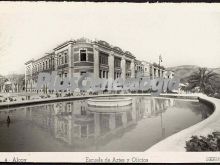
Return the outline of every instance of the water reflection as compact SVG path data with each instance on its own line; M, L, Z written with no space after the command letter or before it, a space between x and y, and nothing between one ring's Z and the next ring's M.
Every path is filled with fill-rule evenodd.
M122 136L127 132L129 132L136 127L139 122L145 120L152 118L156 118L160 117L161 138L165 137L165 125L163 119L163 114L168 110L173 110L170 108L175 106L176 100L167 98L163 99L144 97L133 97L131 105L125 107L119 108L114 112L108 112L108 108L104 108L104 112L99 112L99 108L93 108L91 112L87 104L86 100L82 100L65 102L47 104L28 107L17 110L15 109L8 111L0 111L0 121L6 120L6 116L10 116L11 124L15 124L19 121L23 121L27 122L26 124L39 128L42 131L49 133L53 139L66 144L70 147L72 146L72 151L80 151L87 148L92 151L98 151L103 144L106 144L112 140ZM208 113L206 110L202 111L194 110L195 113L202 113L202 118L208 117ZM179 106L181 107L181 105L178 101Z

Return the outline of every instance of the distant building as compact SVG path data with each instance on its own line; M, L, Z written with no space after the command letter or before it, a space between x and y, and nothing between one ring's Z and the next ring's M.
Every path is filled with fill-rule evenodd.
M14 74L10 74L12 75L8 75L4 77L2 75L0 78L0 92L20 92L24 91L25 86L24 75Z
M169 70L166 70L164 73L164 78L170 78L170 79L174 78L174 72Z
M163 77L164 70L155 67L151 64L145 61L136 60L136 58L133 54L128 51L125 51L120 48L116 46L113 46L108 43L104 41L99 40L94 41L84 38L76 40L72 40L65 42L53 49L53 51L40 58L36 60L31 60L25 63L25 81L26 91L36 91L35 88L37 80L38 74L41 72L46 72L50 73L53 71L57 71L57 73L61 78L66 77L78 77L83 74L87 72L94 73L94 76L98 78L110 78L115 79L120 77L124 79L131 77L135 77L140 71L145 76L152 78Z

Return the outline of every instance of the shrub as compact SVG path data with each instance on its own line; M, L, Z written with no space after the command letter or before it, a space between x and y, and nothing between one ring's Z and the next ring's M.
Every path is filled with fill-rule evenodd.
M191 152L196 152L213 151L220 151L220 139L217 138L214 134L213 132L212 134L207 136L208 137L200 136L201 137L196 136L192 136L190 140L188 141L186 141L186 148L185 146L186 151Z
M216 93L215 92L214 97L220 99L220 93Z

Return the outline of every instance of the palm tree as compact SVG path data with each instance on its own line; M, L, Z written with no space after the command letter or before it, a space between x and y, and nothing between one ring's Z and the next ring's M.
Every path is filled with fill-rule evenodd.
M206 68L199 68L197 72L194 72L191 76L190 75L188 80L189 86L189 88L192 89L196 87L199 87L199 91L206 94L214 93L214 84L216 80L218 74L212 71L213 70L209 70Z

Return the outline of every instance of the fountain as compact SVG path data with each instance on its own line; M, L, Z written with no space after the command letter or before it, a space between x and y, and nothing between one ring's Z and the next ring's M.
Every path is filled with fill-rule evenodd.
M100 107L119 107L126 106L132 104L132 98L128 97L101 97L99 98L92 98L87 100L87 102L89 106Z

